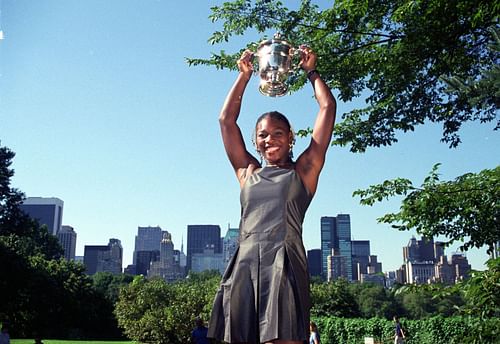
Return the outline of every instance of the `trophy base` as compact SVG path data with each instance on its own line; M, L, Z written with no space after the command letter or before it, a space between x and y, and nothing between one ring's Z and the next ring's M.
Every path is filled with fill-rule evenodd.
M269 83L262 83L259 87L259 89L260 93L266 96L273 97L280 97L286 94L288 88L285 84L281 83L272 83L267 82Z

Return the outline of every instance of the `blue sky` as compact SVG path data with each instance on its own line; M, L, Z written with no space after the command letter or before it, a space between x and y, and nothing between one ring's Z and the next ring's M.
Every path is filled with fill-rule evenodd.
M124 265L131 264L137 226L158 225L171 232L176 249L186 240L187 224L219 224L224 235L229 224L235 228L239 221L239 187L222 147L217 118L223 101L236 76L236 72L205 67L188 67L185 57L207 57L223 48L231 53L260 38L251 32L224 45L212 46L206 40L221 24L209 21L210 7L223 1L97 0L1 0L0 29L5 34L0 43L0 142L15 152L13 185L29 196L57 197L65 201L63 223L74 227L78 234L77 255L83 255L83 245L106 245L110 237L121 239L124 250ZM454 150L441 143L440 125L428 124L412 133L400 135L398 143L390 147L374 148L363 154L351 154L347 148L331 147L318 189L304 222L304 242L307 249L320 248L320 217L351 213L352 237L356 240L370 240L372 254L378 255L384 270L394 270L402 264L402 249L413 233L396 231L385 225L377 224L376 218L399 207L397 199L371 207L359 206L359 200L352 197L352 191L395 177L411 178L418 185L437 162L441 162L442 179L450 179L467 172L475 172L499 165L499 134L492 130L493 124L466 124L462 131L462 144ZM266 111L277 110L286 114L296 129L311 126L318 109L310 85L296 93L279 98L264 97L258 91L258 81L255 76L250 82L243 103L240 125L249 145L256 116ZM484 250L471 250L467 255L474 269L482 269L487 256ZM339 103L338 118L356 105ZM296 156L307 143L308 139L298 139Z

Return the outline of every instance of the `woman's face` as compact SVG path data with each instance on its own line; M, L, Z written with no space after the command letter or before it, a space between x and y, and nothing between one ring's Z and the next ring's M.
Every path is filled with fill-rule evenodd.
M263 118L257 125L256 130L256 143L257 149L268 163L281 163L288 162L289 156L290 145L292 138L292 134L286 123L280 120L268 116Z

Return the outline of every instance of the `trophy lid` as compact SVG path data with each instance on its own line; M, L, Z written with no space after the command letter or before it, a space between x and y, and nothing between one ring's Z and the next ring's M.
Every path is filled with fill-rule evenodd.
M257 50L258 49L264 46L274 44L281 44L289 46L292 46L286 40L282 38L282 36L280 32L276 32L273 37L272 39L263 40L258 46Z

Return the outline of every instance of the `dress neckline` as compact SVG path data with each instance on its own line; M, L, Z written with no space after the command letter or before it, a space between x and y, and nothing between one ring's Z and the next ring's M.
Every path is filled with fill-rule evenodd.
M272 164L267 164L261 168L277 169L294 170L295 170L295 163L291 163L290 162L289 167L284 167Z

